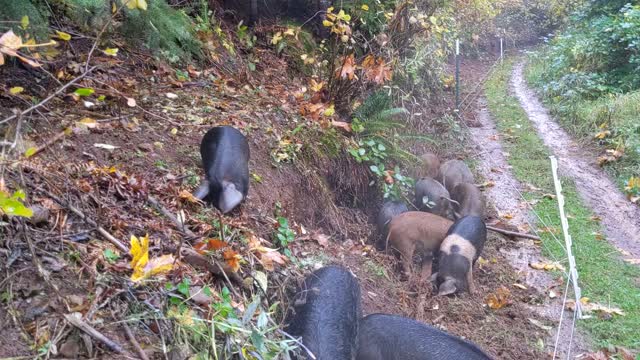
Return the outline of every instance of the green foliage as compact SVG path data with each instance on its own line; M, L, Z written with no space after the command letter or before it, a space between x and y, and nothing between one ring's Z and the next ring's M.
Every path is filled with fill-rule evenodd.
M103 255L105 259L108 263L113 264L118 260L120 259L120 255L116 252L111 249L106 249L103 251Z
M257 359L285 359L290 358L289 354L297 349L295 340L290 340L284 337L279 331L279 327L272 317L278 311L278 303L273 304L269 309L263 308L260 297L256 297L244 304L244 313L240 313L233 305L229 289L225 286L218 294L214 294L210 288L204 286L203 293L217 299L211 302L211 316L201 317L193 310L187 306L171 306L167 312L167 317L173 319L176 327L175 336L177 342L187 345L194 354L194 359L227 359L234 358ZM181 294L187 296L189 288L186 288L186 294Z
M282 248L286 256L291 256L291 253L287 246L292 243L295 239L295 233L289 226L288 220L285 217L279 216L277 218L278 227L274 235L274 243Z
M124 8L126 15L120 31L132 41L142 41L149 49L157 51L170 61L175 62L193 57L202 58L201 48L203 44L195 37L193 23L183 10L177 10L171 7L163 0L148 1L148 7L147 11Z
M598 144L608 149L621 150L625 153L620 160L606 164L607 170L616 177L621 188L631 177L640 175L640 125L637 120L640 109L640 16L640 5L590 1L589 5L576 14L570 27L551 41L545 48L532 56L527 72L527 80L540 91L552 111L567 130L580 137L591 138L598 132Z
M26 198L24 191L18 190L11 195L7 192L3 191L0 191L0 215L17 216L30 218L33 214L32 209L25 207L23 203Z
M25 35L29 34L35 37L37 41L42 42L48 40L48 24L47 20L50 14L46 5L43 1L35 0L29 1L23 0L19 1L13 0L0 0L0 33L4 33L9 28L24 39ZM29 24L26 29L23 29L19 21L25 16L29 17Z

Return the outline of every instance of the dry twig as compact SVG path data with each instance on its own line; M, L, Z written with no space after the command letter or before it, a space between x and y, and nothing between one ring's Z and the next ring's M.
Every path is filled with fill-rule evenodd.
M111 340L94 328L82 320L82 315L77 312L73 313L64 315L65 319L71 324L107 346L111 351L122 354L126 353L123 347L117 343Z

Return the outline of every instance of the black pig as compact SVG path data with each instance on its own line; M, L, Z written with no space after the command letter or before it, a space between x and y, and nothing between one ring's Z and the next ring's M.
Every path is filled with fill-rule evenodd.
M302 338L302 343L314 355L316 360L351 360L355 358L356 337L358 330L358 320L361 316L360 295L360 288L357 280L347 269L337 266L327 266L316 271L308 276L299 292L295 302L294 315L290 319L287 331L291 335ZM308 355L305 349L301 349L302 355Z
M249 174L248 163L250 155L249 145L244 135L235 128L228 126L219 126L209 130L202 139L200 150L206 179L194 193L195 198L204 199L214 204L223 214L232 210L243 201L248 192L249 184Z
M386 239L387 234L387 230L389 222L396 216L403 213L409 211L405 203L400 201L386 201L383 205L378 215L377 219L377 223L378 231L381 235L382 239ZM378 250L384 250L384 244L381 240L375 243Z
M372 314L361 319L358 337L358 347L356 360L471 360L492 359L478 347L472 343L446 333L430 326L411 319L393 315L381 314Z
M450 195L446 188L439 182L429 177L423 177L415 183L415 200L414 205L420 210L444 217L448 217L450 213L451 205Z
M472 270L473 266L480 255L483 249L487 234L486 226L481 217L475 216L467 216L458 220L452 225L440 247L439 256L438 271L436 278L439 289L438 295L446 295L453 294L459 291L468 291L473 295L474 289Z

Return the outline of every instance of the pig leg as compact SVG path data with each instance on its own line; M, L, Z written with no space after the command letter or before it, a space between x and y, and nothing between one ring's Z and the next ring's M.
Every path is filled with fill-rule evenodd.
M412 266L413 260L413 256L415 249L415 244L408 241L406 241L399 244L396 247L400 254L403 270L406 276L409 277L411 273Z
M433 253L429 252L424 252L421 267L421 278L424 279L430 279L431 277L433 262Z
M467 273L466 278L468 286L469 293L473 295L475 292L475 287L473 283L473 274L472 276L473 267L470 267L468 272Z

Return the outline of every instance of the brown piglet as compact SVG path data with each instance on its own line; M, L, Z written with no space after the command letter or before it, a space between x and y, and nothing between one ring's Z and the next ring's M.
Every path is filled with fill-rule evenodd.
M458 183L454 188L451 194L452 199L458 204L454 203L455 211L455 218L458 219L467 216L477 216L484 219L485 207L485 201L481 191L476 185L467 183Z
M463 161L459 160L449 160L440 165L440 177L436 179L438 179L445 187L450 193L453 192L454 187L459 183L474 183L474 178L469 168Z
M422 163L420 170L417 177L428 177L436 179L440 176L440 168L441 164L438 156L432 153L424 153L419 157Z
M400 253L402 267L405 274L409 276L411 272L414 254L420 254L422 259L421 268L421 273L423 278L428 279L431 277L433 258L434 253L437 252L449 229L453 222L445 218L430 213L415 211L409 211L396 216L389 224L386 242L386 248L391 247Z

